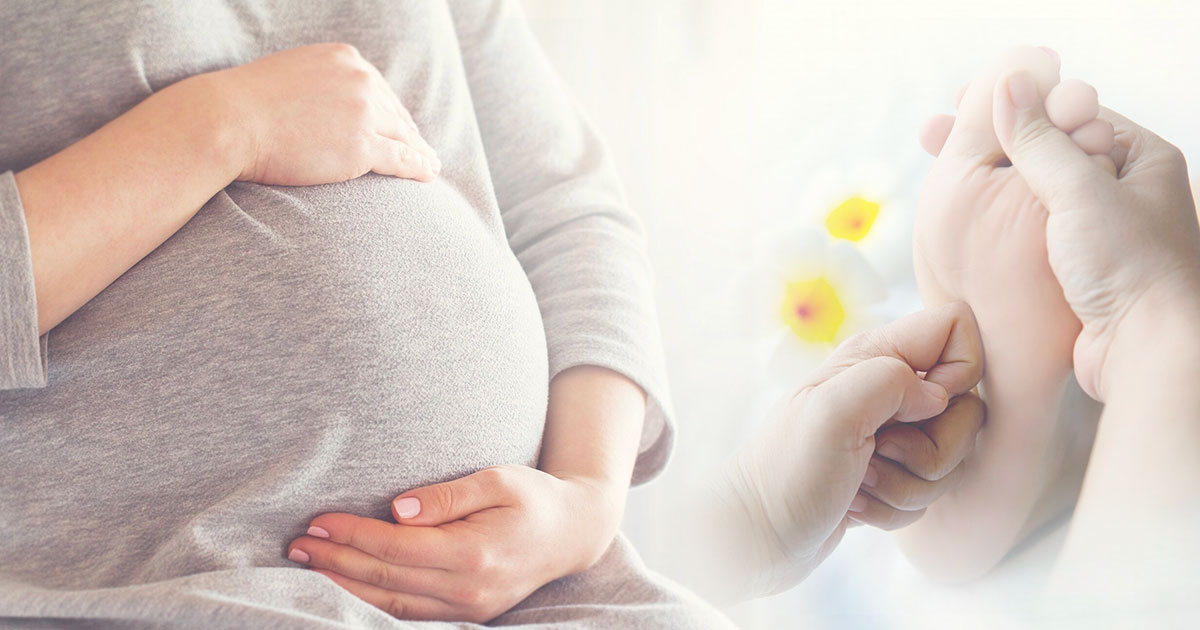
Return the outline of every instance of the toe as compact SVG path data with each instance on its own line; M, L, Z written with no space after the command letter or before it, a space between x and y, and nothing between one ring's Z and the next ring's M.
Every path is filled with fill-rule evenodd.
M1099 112L1098 94L1093 86L1081 81L1072 79L1064 81L1053 88L1045 98L1045 109L1048 117L1055 126L1068 133L1074 131L1098 116Z
M1080 148L1090 155L1109 155L1115 146L1115 133L1112 124L1107 121L1097 118L1085 123L1069 134Z
M918 131L918 139L923 149L931 155L935 157L939 155L943 148L954 124L954 117L949 115L935 115L924 122Z
M1000 61L970 83L958 106L958 113L952 130L946 142L943 153L961 159L971 160L980 165L994 165L1002 162L1004 154L994 130L992 114L993 93L996 82L1004 74L1018 70L1029 72L1037 83L1040 94L1044 96L1058 83L1059 60L1043 49L1032 47L1023 47L1011 50L1004 55Z

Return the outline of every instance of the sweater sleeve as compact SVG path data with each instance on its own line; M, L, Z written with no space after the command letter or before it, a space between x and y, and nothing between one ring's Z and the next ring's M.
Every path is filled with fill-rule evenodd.
M551 378L572 366L591 365L615 370L638 384L648 395L647 413L632 482L636 485L650 479L663 469L673 442L673 425L643 229L640 220L628 207L616 171L599 136L586 120L538 46L518 3L513 0L465 0L450 3L472 100L509 245L526 272L538 301L546 332Z
M47 382L47 348L45 335L39 339L35 292L29 239L23 210L13 173L0 173L0 391L20 388L45 387Z

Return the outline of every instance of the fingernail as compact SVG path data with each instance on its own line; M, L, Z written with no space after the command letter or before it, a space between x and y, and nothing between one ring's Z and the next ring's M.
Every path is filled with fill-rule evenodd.
M1037 88L1032 79L1029 75L1023 72L1018 72L1009 76L1007 84L1010 101L1017 110L1031 108L1038 100L1038 93Z
M868 502L865 496L857 494L850 504L848 509L850 512L861 513L866 509Z
M307 534L311 536L324 539L328 539L330 535L328 531L320 527L314 526L310 526L307 531Z
M922 381L921 385L926 394L932 398L941 401L947 400L948 394L944 387L937 383L929 381Z
M895 442L889 441L885 441L878 445L876 450L879 455L893 461L900 463L903 458L903 451Z
M394 509L398 518L411 518L417 516L420 512L421 506L419 500L414 497L397 498L393 503Z
M1061 58L1059 54L1053 49L1045 46L1039 46L1040 49L1050 56L1054 60L1056 64L1061 65Z
M862 484L863 486L873 488L876 484L878 480L878 473L873 463L869 464L863 479Z
M442 168L442 163L439 158L435 156L432 160L433 166L433 171L439 174Z
M293 548L288 555L288 559L297 563L308 563L310 559L309 554L298 548Z

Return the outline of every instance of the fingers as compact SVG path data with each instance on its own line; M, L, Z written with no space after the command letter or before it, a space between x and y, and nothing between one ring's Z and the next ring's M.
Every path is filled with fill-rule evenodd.
M894 425L880 432L876 437L876 451L878 455L897 464L916 478L928 481L940 481L952 472L974 449L976 438L985 421L985 407L980 398L973 394L966 394L952 400L944 413L926 422L919 424Z
M436 176L433 163L426 157L406 143L381 135L376 135L373 140L372 163L371 170L377 173L426 182L433 180Z
M491 508L511 505L515 496L510 479L501 466L485 469L465 477L412 490L397 497L392 504L393 515L397 521L410 525L437 525L464 518L471 514Z
M806 403L815 421L847 437L850 444L854 444L871 435L885 422L891 419L910 421L928 418L940 413L947 405L947 393L941 386L921 379L907 363L893 357L881 356L858 362L812 390Z
M440 172L441 164L436 152L421 134L408 109L404 106L399 97L389 86L387 93L388 98L398 118L402 121L406 134L405 139L411 143L431 159L435 166L435 170Z
M310 524L309 535L356 548L390 564L434 568L450 568L460 551L451 534L440 528L399 525L375 519L342 513L330 513L317 516Z
M954 125L954 117L949 115L935 115L924 122L918 131L918 140L923 149L932 156L937 157L940 153Z
M398 142L409 151L399 151L395 146L386 146L381 158L380 167L386 170L403 171L396 158L403 160L405 165L410 167L417 166L419 171L426 171L420 177L392 172L386 173L378 169L371 169L384 174L394 174L401 177L418 179L425 181L424 177L431 177L439 173L442 165L434 150L419 132L410 114L388 83L374 66L370 66L373 80L371 86L374 96L373 103L378 110L376 128L376 133L384 138ZM408 154L415 151L415 155Z
M860 490L851 503L847 515L855 521L884 530L890 531L902 528L920 519L926 510L922 509L911 511L897 510L879 500L867 493Z
M463 612L449 603L430 597L392 591L323 569L314 569L314 571L330 579L357 597L399 619L428 621L439 620L464 620ZM466 619L470 621L486 621L486 619Z
M353 579L375 585L385 589L419 595L437 597L446 591L450 573L444 569L393 565L353 547L306 535L289 544L287 557L294 562L307 565L316 569L325 569Z
M960 481L962 474L962 468L955 468L947 475L935 481L927 480L912 474L901 466L884 458L876 456L871 459L861 490L889 507L900 511L911 512L926 508Z
M927 372L924 380L941 385L952 397L969 391L979 382L983 372L983 348L974 314L966 304L958 302L920 311L868 332L853 337L836 350L824 374L818 372L818 378L835 373L846 366L874 356L885 356L899 359L915 370Z
M1018 71L1005 76L996 85L993 110L996 133L1006 153L1032 190L1052 214L1065 208L1078 206L1081 200L1097 195L1108 195L1107 186L1116 181L1100 167L1065 133L1057 128L1047 116L1032 78L1026 73Z

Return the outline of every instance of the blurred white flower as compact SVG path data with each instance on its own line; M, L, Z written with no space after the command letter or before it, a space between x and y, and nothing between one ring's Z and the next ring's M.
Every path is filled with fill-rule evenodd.
M851 168L830 168L806 177L805 185L796 204L802 223L824 230L832 239L852 243L888 285L910 282L913 276L911 239L913 224L914 208L896 170L884 161L865 161Z
M755 296L751 301L756 312L757 328L764 338L769 376L780 385L792 385L820 363L836 346L848 337L880 322L869 307L883 301L888 292L879 276L854 245L817 228L801 226L764 238L759 245L751 282ZM852 224L852 219L837 218Z

